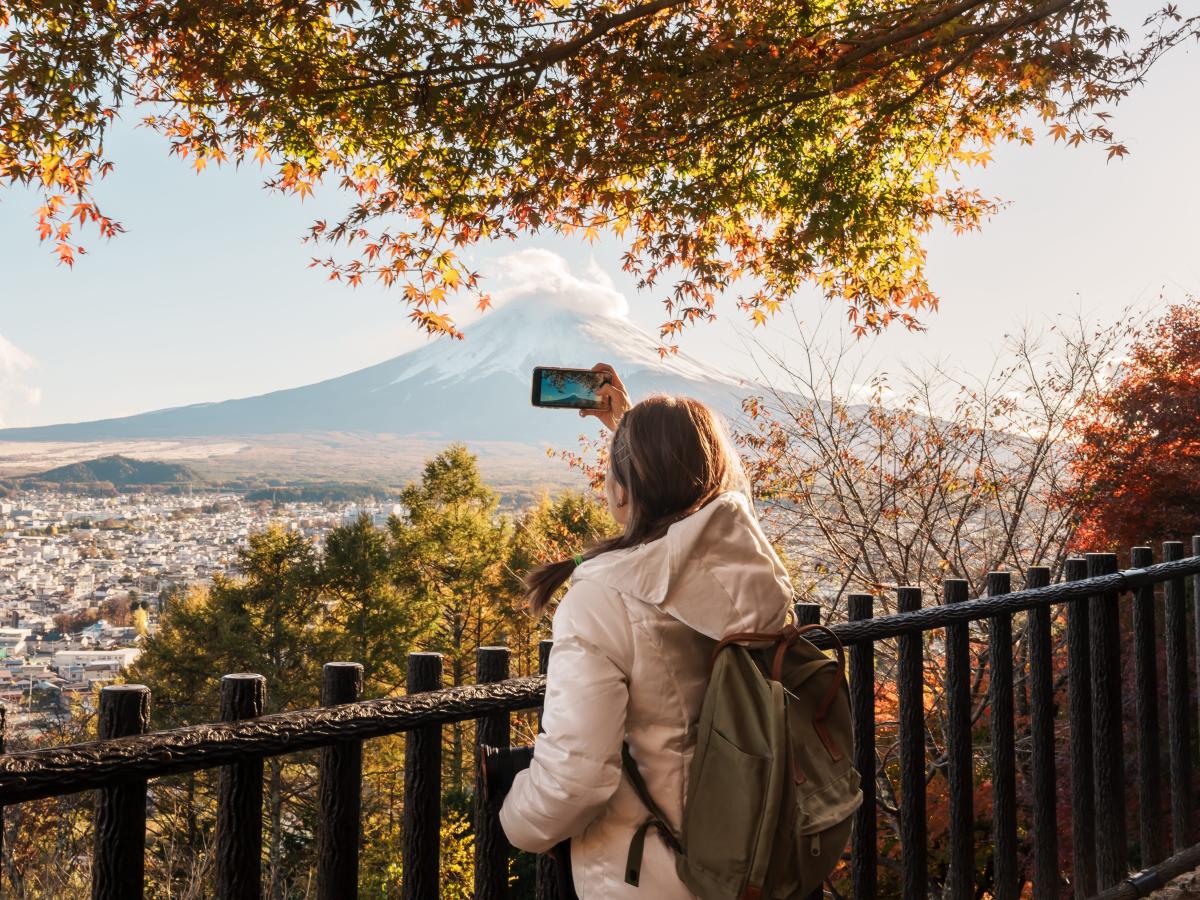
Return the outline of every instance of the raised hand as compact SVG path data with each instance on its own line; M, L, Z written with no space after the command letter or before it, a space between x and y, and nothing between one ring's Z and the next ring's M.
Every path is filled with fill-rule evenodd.
M592 371L606 373L609 377L609 382L595 391L600 399L607 402L606 407L595 409L582 409L579 414L583 417L593 416L598 418L609 431L615 430L622 416L632 406L627 390L613 367L604 363L598 363L592 367Z

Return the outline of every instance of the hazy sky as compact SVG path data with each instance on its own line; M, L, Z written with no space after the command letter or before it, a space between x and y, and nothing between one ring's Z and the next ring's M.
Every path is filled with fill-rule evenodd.
M107 148L118 166L97 192L108 212L121 220L128 232L109 243L87 240L89 252L71 269L58 265L34 232L35 197L27 192L0 193L0 423L10 426L93 419L188 403L248 395L336 376L380 361L421 344L397 295L370 284L353 291L306 267L312 249L298 240L311 219L336 213L344 199L334 191L306 204L262 190L258 168L208 170L196 176L186 163L167 157L165 142L154 133L120 124ZM889 333L874 348L887 366L933 357L972 373L985 369L1006 330L1082 309L1101 319L1129 304L1200 293L1200 179L1196 163L1200 137L1200 52L1185 46L1172 52L1152 71L1148 84L1119 108L1113 122L1132 155L1108 164L1099 148L1066 149L1043 138L1034 148L998 147L991 167L967 174L985 192L1003 197L1009 205L979 233L963 236L937 232L928 242L930 275L943 307L926 318L927 333ZM518 248L541 247L560 252L579 273L596 265L629 297L633 319L651 330L665 318L658 293L638 295L619 265L621 245L612 239L592 245L545 236L481 250L474 257L482 265ZM750 330L729 302L718 324L694 328L681 340L684 351L732 370L751 371L743 346ZM789 315L757 333L780 346L796 326ZM805 323L817 319L821 303L810 294L795 301Z

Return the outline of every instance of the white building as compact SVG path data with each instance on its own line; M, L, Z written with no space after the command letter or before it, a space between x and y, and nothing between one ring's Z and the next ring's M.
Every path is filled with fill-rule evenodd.
M140 654L139 648L117 648L109 650L66 650L55 652L53 659L53 668L61 678L73 681L83 681L84 673L116 673L132 664Z
M23 657L26 650L26 640L31 634L31 630L27 628L0 628L0 658Z

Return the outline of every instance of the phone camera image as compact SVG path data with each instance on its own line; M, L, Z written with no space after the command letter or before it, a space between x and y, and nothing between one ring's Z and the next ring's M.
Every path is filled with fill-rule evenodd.
M607 373L589 370L543 367L537 367L533 374L533 405L551 408L598 409L605 407L605 402L597 394L598 390L610 380Z

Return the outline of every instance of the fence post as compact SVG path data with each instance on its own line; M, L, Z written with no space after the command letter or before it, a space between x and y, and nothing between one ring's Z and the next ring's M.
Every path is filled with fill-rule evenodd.
M537 854L536 860L535 881L535 893L537 900L559 900L558 882L556 872L556 860L548 853ZM538 666L539 674L546 675L548 671L553 641L548 639L539 641L538 650ZM539 733L541 732L541 713L539 709L538 721Z
M1040 604L1027 612L1026 636L1029 664L1031 759L1032 806L1033 897L1056 897L1059 892L1060 881L1058 865L1058 834L1056 800L1056 768L1054 754L1054 716L1053 653L1051 638L1051 608L1045 604ZM1050 584L1050 568L1038 566L1029 568L1026 574L1026 589L1044 588Z
M1090 596L1090 644L1092 666L1093 740L1093 770L1095 782L1097 832L1096 855L1098 889L1103 890L1118 884L1128 872L1125 812L1124 753L1123 749L1119 596L1116 591ZM1118 572L1117 556L1111 553L1087 554L1089 578Z
M258 900L261 894L262 809L263 793L263 759L257 756L220 769L216 831L216 894L219 900ZM266 697L266 680L258 674L241 673L222 676L220 684L220 717L223 722L234 722L263 715Z
M1015 735L1013 701L1013 643L1011 614L1004 613L989 617L989 697L993 787L994 894L998 900L1016 900L1019 894L1019 872L1017 858L1017 839L1015 773ZM992 572L987 574L987 594L990 598L1011 592L1011 574L1007 572Z
M405 767L403 829L402 897L406 900L422 900L440 896L441 772L441 751L442 729L441 725L430 725L408 731L405 736ZM411 695L436 690L441 687L443 661L440 653L409 653L407 660L407 693Z
M1189 847L1192 815L1192 774L1189 711L1189 675L1187 653L1187 616L1184 578L1173 578L1164 583L1164 629L1166 652L1167 702L1172 836L1175 853ZM1163 543L1163 561L1168 562L1183 559L1183 543L1176 540Z
M96 791L94 860L92 878L92 900L140 900L144 895L144 857L146 810L146 780L134 778L111 784ZM145 685L126 684L103 687L100 693L98 735L101 740L143 734L149 730L150 692Z
M1196 665L1200 666L1200 574L1191 576L1192 596L1193 628L1195 639L1195 654ZM1191 555L1200 557L1200 535L1193 535L1191 542ZM1197 668L1197 700L1200 705L1200 668ZM1200 722L1199 717L1196 722Z
M966 622L949 626L946 630L947 745L949 796L949 860L945 894L946 900L971 900L974 896L974 845L973 772L971 678L968 626ZM951 604L967 601L969 597L969 583L961 579L943 580L943 604Z
M1163 859L1160 759L1161 752L1159 730L1156 638L1155 585L1149 584L1136 590L1133 605L1133 614L1136 709L1138 736L1138 771L1140 864L1144 870ZM1145 568L1153 564L1153 550L1149 547L1134 547L1131 552L1131 565L1135 568Z
M318 767L317 896L320 900L354 900L357 896L361 811L362 743L359 739L337 742L321 749ZM363 688L363 668L361 664L350 662L330 662L323 666L321 696L322 706L333 706L358 701Z
M808 602L796 602L793 607L796 623L800 627L816 624L820 624L820 618L821 604Z
M875 651L874 641L863 641L850 646L850 672L849 689L854 731L854 765L860 774L863 801L856 813L852 834L851 871L854 897L874 898L877 888L876 751L875 740ZM848 600L850 621L872 618L874 598L871 594L850 594Z
M492 798L486 803L477 782L475 793L475 900L500 900L507 896L507 867L509 845L498 820L501 798ZM508 748L510 740L510 721L508 712L488 714L476 721L476 759L475 772L479 771L479 744ZM477 683L482 684L506 680L509 675L509 650L504 647L480 647L477 653Z
M903 634L898 639L898 668L900 771L900 820L903 896L916 898L927 896L927 838L925 756L925 713L923 701L923 633L918 630ZM897 608L900 613L919 610L922 603L922 589L913 587L897 587Z
M1072 866L1074 895L1077 900L1084 900L1095 894L1095 831L1092 762L1091 665L1089 645L1089 611L1087 597L1070 601L1068 608L1068 691L1070 731L1072 818ZM1082 580L1087 574L1087 562L1081 558L1069 558L1065 564L1066 579L1070 581Z

